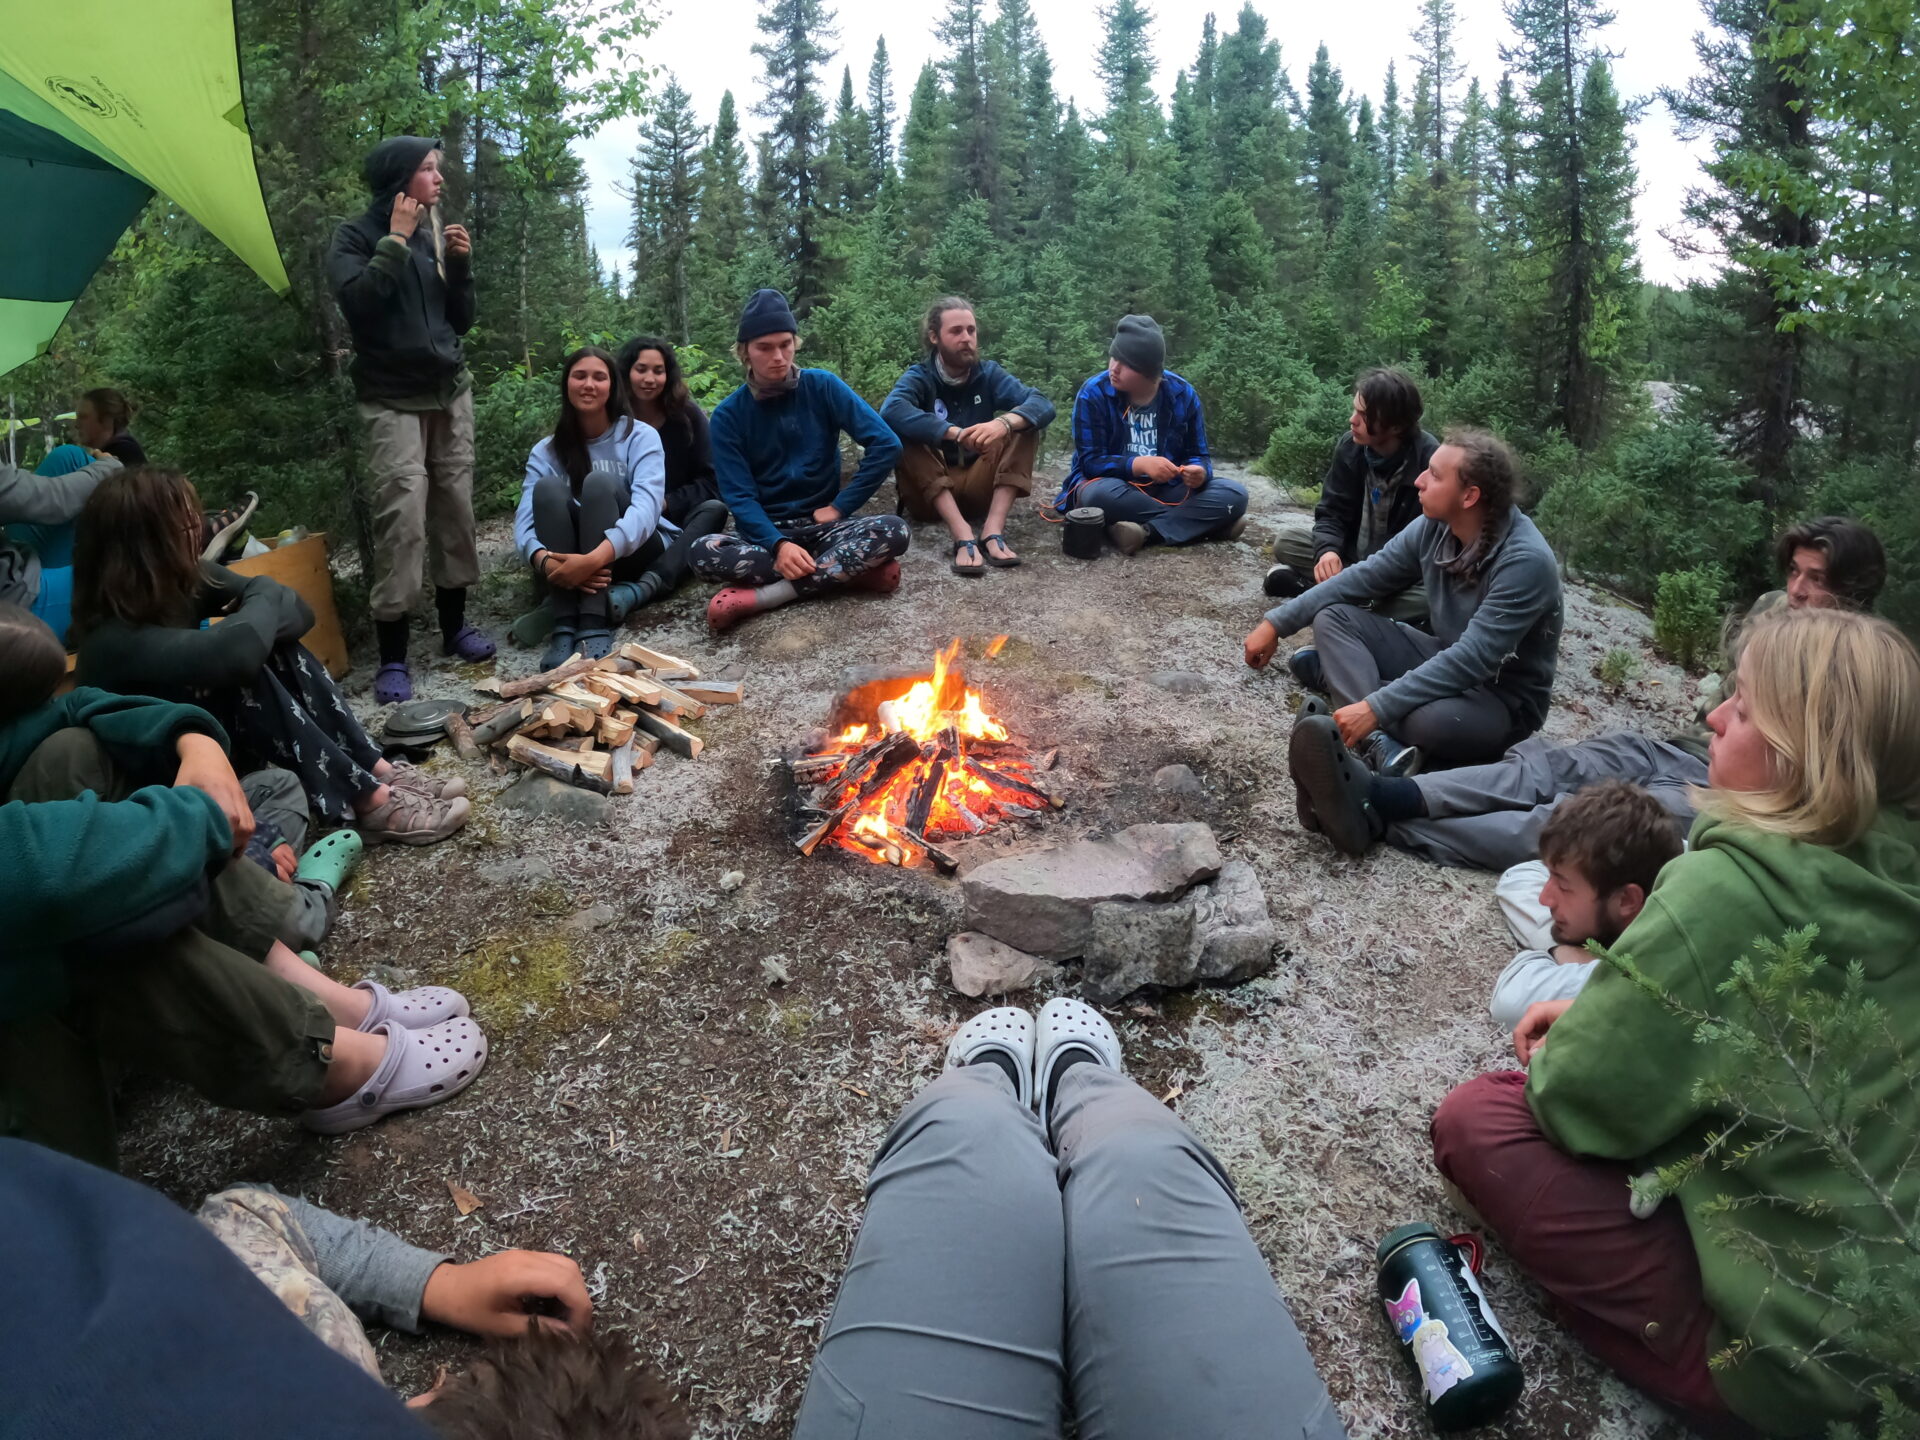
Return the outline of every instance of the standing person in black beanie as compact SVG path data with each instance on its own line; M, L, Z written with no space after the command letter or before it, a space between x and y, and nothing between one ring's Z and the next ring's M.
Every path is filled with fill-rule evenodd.
M381 654L374 695L381 705L409 700L413 692L407 663L408 621L430 560L444 653L473 663L493 657L495 644L465 620L466 589L479 579L472 499L474 453L472 387L460 340L475 320L470 240L463 226L441 224L437 208L442 186L440 141L403 135L385 140L367 156L363 169L373 199L364 213L336 228L328 261L329 283L348 323L356 352L352 370L362 418L368 429L374 503L375 559L371 604Z

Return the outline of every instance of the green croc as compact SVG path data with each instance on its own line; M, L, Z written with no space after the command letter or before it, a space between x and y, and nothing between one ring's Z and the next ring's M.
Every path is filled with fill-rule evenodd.
M309 848L298 863L296 878L325 884L337 894L351 874L364 848L364 841L357 831L347 828L336 830Z

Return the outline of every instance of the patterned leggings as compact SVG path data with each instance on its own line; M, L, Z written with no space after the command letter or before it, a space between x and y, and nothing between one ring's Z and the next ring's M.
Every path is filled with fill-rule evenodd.
M236 690L200 692L194 702L209 710L229 732L238 769L244 772L274 765L296 774L316 814L332 822L351 823L354 801L372 793L381 783L371 772L383 755L351 711L342 692L315 657L297 642L279 644L250 685Z
M895 515L855 516L826 524L806 523L782 527L784 539L802 546L818 564L815 574L793 583L798 594L809 595L836 587L905 553L910 543L910 529L905 519ZM774 551L732 532L706 535L694 543L689 556L694 573L705 580L759 587L779 581Z

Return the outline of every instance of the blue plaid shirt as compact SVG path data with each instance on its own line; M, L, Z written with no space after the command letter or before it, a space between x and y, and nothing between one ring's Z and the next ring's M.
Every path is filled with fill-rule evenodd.
M1074 449L1071 467L1054 505L1061 514L1073 507L1075 491L1087 481L1103 478L1132 479L1129 404L1104 370L1084 382L1075 399L1072 420ZM1158 433L1157 453L1178 465L1198 464L1213 478L1201 402L1193 387L1178 374L1166 371L1156 398Z

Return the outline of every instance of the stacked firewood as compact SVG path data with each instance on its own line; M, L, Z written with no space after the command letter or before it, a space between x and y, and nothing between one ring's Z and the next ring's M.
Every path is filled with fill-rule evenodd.
M606 794L631 794L637 773L651 765L662 748L689 760L699 756L704 742L682 724L706 715L709 706L739 704L744 695L743 677L703 679L694 664L639 644L628 644L598 661L576 656L554 669L517 681L484 680L477 688L499 695L503 703L466 720L449 720L449 730L462 754L477 759L489 745L506 759L564 782Z

